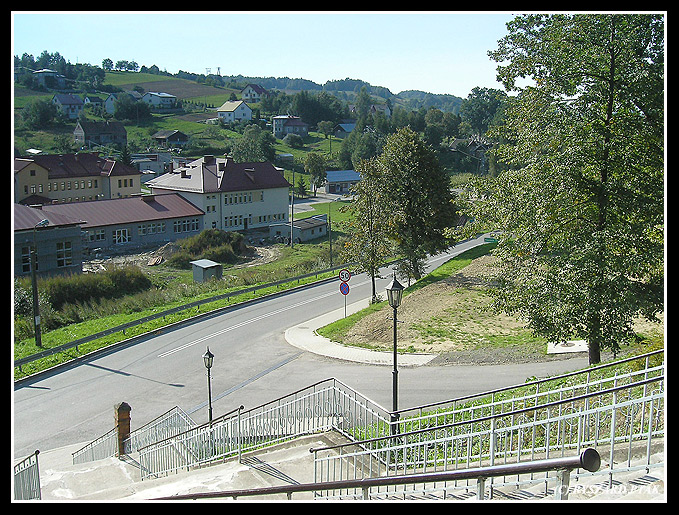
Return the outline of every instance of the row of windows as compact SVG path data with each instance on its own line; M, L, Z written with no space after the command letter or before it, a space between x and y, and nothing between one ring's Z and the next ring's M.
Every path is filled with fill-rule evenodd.
M244 215L234 215L232 216L228 216L224 218L224 227L227 228L239 227L243 226ZM285 215L286 214L282 213L275 214L263 215L258 216L258 223L260 224L275 221L285 221ZM246 218L248 225L252 225L252 215L250 215Z
M86 189L98 188L98 179L82 180L55 182L47 182L47 191L51 192ZM36 184L24 185L24 193L28 195L29 191L31 194L42 193L44 190L43 183Z
M61 242L56 242L56 265L58 269L73 265L72 241L63 241ZM21 262L22 272L25 273L31 272L30 246L21 246ZM39 271L38 257L36 254L36 271Z
M156 234L162 234L166 232L166 222L152 222L144 224L137 225L137 232L140 237ZM173 229L175 233L190 232L199 230L199 219L186 219L184 220L178 220L173 222ZM132 239L132 235L129 228L121 228L119 229L113 229L112 238L114 244L129 243ZM95 229L86 231L86 238L89 242L106 241L106 236L105 229Z

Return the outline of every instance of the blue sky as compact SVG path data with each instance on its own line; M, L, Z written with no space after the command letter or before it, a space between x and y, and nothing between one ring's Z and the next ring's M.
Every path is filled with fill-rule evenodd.
M329 80L349 78L364 80L373 85L387 87L394 93L409 89L451 94L465 98L475 86L502 89L495 79L495 63L488 58L487 51L497 48L497 41L506 34L506 23L515 16L509 12L219 12L96 12L30 12L13 11L12 15L13 41L12 55L32 54L36 58L45 50L51 53L58 52L68 61L100 65L103 59L136 61L139 65L156 66L171 73L181 70L203 74L209 67L215 74L219 66L222 75L265 76L303 78L322 84Z

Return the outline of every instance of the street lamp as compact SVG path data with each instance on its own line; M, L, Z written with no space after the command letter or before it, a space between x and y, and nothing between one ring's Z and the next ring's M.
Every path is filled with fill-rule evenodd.
M212 423L212 408L211 397L210 370L213 364L214 356L209 350L208 346L206 352L203 356L204 364L207 370L208 386L208 394L209 420L210 426Z
M42 219L38 223L34 225L33 232L33 245L31 251L31 269L32 285L33 307L34 326L35 342L37 347L41 347L41 333L39 305L37 286L37 244L36 237L37 229L48 226L50 221L46 219Z
M393 381L392 392L392 399L393 403L392 410L392 434L395 434L397 429L394 423L397 421L396 411L398 410L398 380L397 357L397 310L401 303L404 287L400 284L396 278L395 272L393 279L386 289L388 301L393 310L393 366L392 377Z

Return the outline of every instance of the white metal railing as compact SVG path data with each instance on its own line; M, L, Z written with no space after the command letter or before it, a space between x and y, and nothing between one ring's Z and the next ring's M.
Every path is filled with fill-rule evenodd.
M160 441L172 436L182 433L197 425L180 407L176 406L162 415L134 431L130 435L123 443L125 454L133 452L152 443Z
M41 493L39 473L38 456L39 452L37 449L35 452L22 460L14 466L14 500L26 500L41 499Z
M654 441L664 436L664 366L612 377L599 383L606 388L593 386L593 391L581 393L575 387L559 388L544 397L547 402L532 402L527 406L505 410L508 399L469 408L461 408L444 424L435 425L426 415L414 420L413 427L420 427L424 419L429 427L399 433L401 434L313 450L315 458L315 481L328 482L455 470L566 456L579 452L585 447L603 450L610 465L605 471L611 480L613 472L633 469L632 456L645 451L646 461L636 467L653 468L650 458ZM502 484L546 481L548 476L517 479L505 478L497 481ZM333 492L330 496L361 496L360 491ZM520 394L516 401L522 405L527 399ZM399 429L407 427L409 421L400 421ZM483 414L470 417L470 409Z
M139 449L139 462L141 467L142 479L175 472L240 455L245 451L271 445L303 435L334 429L352 437L364 428L374 428L384 434L388 433L389 419L387 411L335 379L328 379L253 409L245 411L241 407L213 421L160 441L155 442Z
M115 427L105 434L94 440L72 454L72 460L73 464L80 464L92 461L103 459L114 456L118 453L118 432L117 427Z

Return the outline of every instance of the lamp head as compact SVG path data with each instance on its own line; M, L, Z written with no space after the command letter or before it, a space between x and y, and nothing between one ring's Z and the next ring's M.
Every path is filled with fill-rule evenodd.
M388 285L386 289L388 301L390 306L395 309L399 307L401 303L404 287L399 283L394 273L393 281Z
M208 370L212 367L213 363L214 355L209 351L209 347L208 347L205 354L203 356L204 363L206 368Z

